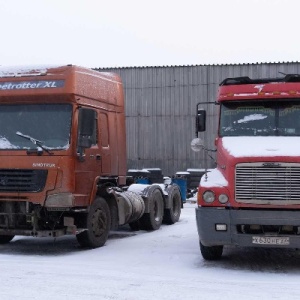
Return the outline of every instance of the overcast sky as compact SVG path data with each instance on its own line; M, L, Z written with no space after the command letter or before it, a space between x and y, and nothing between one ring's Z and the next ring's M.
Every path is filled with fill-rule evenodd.
M299 0L105 0L0 0L0 26L1 30L0 65L75 64L88 67L120 67L213 64L299 61L300 54L299 21Z

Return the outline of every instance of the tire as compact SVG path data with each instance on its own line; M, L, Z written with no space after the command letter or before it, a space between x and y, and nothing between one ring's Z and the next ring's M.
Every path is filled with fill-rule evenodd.
M77 235L76 236L78 242L82 247L91 248L95 248L102 247L106 243L110 229L111 225L111 217L109 207L105 200L101 197L97 197L92 204L88 213L86 221L86 226L87 230Z
M10 242L14 237L14 235L0 235L0 244L5 244Z
M182 203L181 196L179 189L175 188L177 189L173 188L169 196L171 199L170 203L171 207L167 209L164 210L164 214L163 221L165 224L171 225L177 222L178 222L179 218L180 218L181 210Z
M217 260L221 258L223 251L223 246L205 246L199 241L201 253L204 259L207 260Z
M161 193L157 188L148 198L149 202L149 213L144 213L144 214L139 221L140 225L140 228L144 230L155 230L159 229L162 223L163 218L164 206L163 197Z

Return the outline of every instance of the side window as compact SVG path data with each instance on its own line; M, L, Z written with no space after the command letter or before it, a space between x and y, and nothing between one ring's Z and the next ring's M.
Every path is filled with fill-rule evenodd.
M101 113L100 114L100 123L101 141L101 145L103 148L108 147L109 147L109 137L108 118L107 114Z
M93 109L87 108L80 108L78 114L78 142L77 140L78 151L82 156L83 154L85 149L89 148L94 145L97 145L97 111Z

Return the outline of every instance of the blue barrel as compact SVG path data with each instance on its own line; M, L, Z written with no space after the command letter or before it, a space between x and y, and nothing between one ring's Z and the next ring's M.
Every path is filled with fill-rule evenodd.
M187 179L182 177L174 177L176 178L172 178L172 183L177 184L179 186L181 194L182 200L185 204L186 200L187 192Z
M136 181L137 184L149 184L150 182L148 178L144 178L140 177L142 178L137 178Z

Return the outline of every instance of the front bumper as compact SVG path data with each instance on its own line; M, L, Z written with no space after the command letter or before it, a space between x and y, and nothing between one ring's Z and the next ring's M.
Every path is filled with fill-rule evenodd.
M222 209L207 207L198 207L196 210L196 219L199 238L204 246L229 245L263 247L273 247L296 248L300 248L300 234L295 233L293 234L260 233L256 234L251 233L241 233L238 229L241 224L253 225L276 226L291 226L300 227L300 211L264 210L249 210L245 209L241 210L227 209ZM290 240L288 245L261 244L253 243L253 237L286 237ZM226 231L216 231L216 224L226 225L227 229Z

